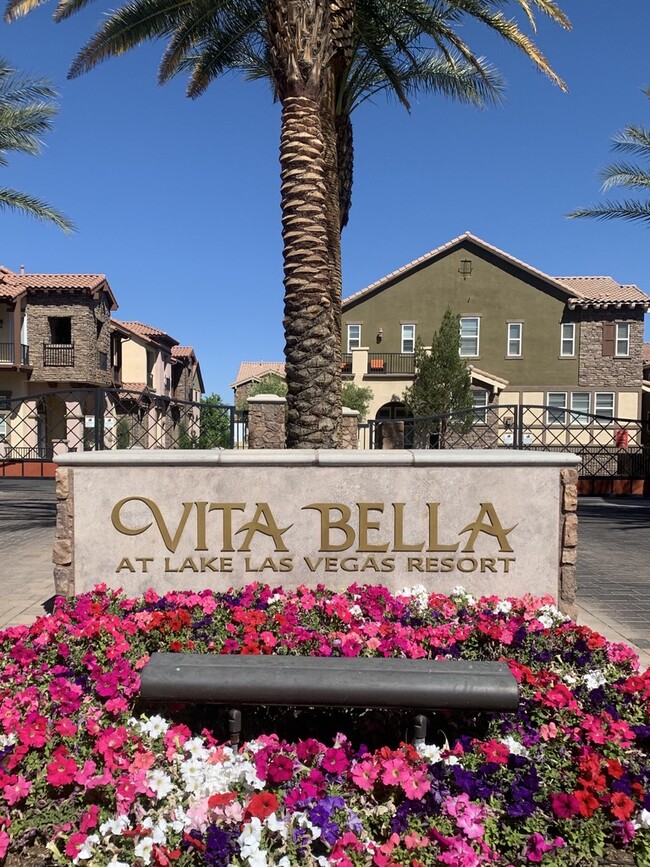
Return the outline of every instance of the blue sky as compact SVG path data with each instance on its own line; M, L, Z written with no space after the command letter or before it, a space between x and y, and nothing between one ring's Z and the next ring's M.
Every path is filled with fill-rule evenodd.
M196 347L207 390L230 400L230 386L241 360L281 360L283 356L278 144L280 114L265 85L229 77L217 82L197 101L185 99L182 79L161 88L155 83L162 43L145 46L74 81L65 81L66 68L108 7L98 2L63 24L53 24L51 2L13 25L0 24L1 53L14 67L50 78L61 94L61 108L41 158L15 158L1 171L0 183L41 196L68 214L79 227L74 237L15 214L0 213L0 264L33 272L105 273L120 303L117 318L147 322ZM481 111L428 96L415 103L411 114L381 98L355 113L355 179L350 223L343 233L344 297L467 230L551 275L608 275L650 293L649 229L623 222L569 221L564 216L570 209L600 201L598 170L609 160L611 135L629 123L650 124L650 103L641 90L650 85L647 35L650 31L650 4L645 0L562 0L575 28L570 33L542 21L536 40L570 88L565 95L508 46L476 27L464 31L470 44L499 68L509 84L503 106Z

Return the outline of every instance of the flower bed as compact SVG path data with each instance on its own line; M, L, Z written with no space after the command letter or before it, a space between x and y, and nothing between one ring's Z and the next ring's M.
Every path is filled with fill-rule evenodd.
M303 588L290 592L254 584L237 593L174 593L129 600L102 587L26 627L7 628L0 638L0 857L44 843L58 863L105 865L325 865L384 867L434 865L596 864L606 845L633 853L638 865L650 865L650 670L640 675L634 652L566 619L546 599L474 600L460 589L447 598L415 588L394 596L385 588L353 586L343 593ZM143 709L137 703L140 670L153 650L201 652L400 656L507 660L520 685L521 701L517 714L441 715L435 718L433 743L417 751L394 735L395 716L349 712L339 719L341 734L325 741L328 714L302 716L323 736L287 741L291 715L262 710L245 715L254 736L238 751L218 742L191 708Z

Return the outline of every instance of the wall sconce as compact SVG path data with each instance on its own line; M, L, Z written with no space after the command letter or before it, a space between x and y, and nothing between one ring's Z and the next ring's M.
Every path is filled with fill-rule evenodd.
M465 259L460 261L460 266L458 272L462 276L464 280L471 276L472 272L472 264L471 260Z
M378 329L376 338L378 343L382 341L384 332L382 327L380 326Z

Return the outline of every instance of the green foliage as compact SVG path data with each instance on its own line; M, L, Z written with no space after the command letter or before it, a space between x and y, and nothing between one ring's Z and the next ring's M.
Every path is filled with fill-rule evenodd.
M220 396L214 393L201 399L200 432L194 447L202 449L213 448L229 448L231 444L230 411L228 407L224 405Z
M635 192L647 192L650 187L650 129L638 126L630 125L613 137L612 150L630 157L640 158L646 161L647 167L626 161L610 164L604 167L601 173L603 184L603 190L607 191L614 187L620 187ZM589 217L603 220L620 219L643 223L650 226L650 199L627 198L622 200L608 201L590 207L577 209L568 214L569 218ZM650 98L650 90L643 90L646 97Z
M359 411L359 421L362 422L366 419L370 402L373 397L373 392L371 388L358 386L351 382L345 382L342 387L342 406Z
M285 397L287 393L287 387L286 380L277 374L269 373L264 376L260 381L252 384L245 398L240 398L237 402L237 409L243 409L247 408L247 398L262 394L273 394L279 396Z
M416 339L415 354L415 378L412 385L404 391L404 400L411 413L416 417L446 414L472 407L471 378L466 363L459 355L460 341L460 317L447 308L438 331L433 334L430 353L425 350L420 338Z
M131 436L128 422L126 418L122 418L117 424L115 429L116 443L116 449L121 450L129 448L131 441Z
M53 102L55 91L46 81L18 76L15 70L10 67L4 59L0 58L0 166L6 166L8 152L16 152L20 154L37 155L41 154L41 135L51 129L51 120L57 109ZM8 209L20 212L44 221L53 223L69 233L74 229L73 225L66 217L44 202L28 194L8 188L0 188L0 210Z

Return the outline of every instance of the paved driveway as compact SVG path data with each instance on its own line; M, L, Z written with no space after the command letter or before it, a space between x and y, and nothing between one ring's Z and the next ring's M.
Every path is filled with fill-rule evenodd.
M579 503L578 591L579 619L616 641L626 641L636 647L645 666L650 665L650 499L632 498L580 498ZM17 623L30 623L52 603L53 593L51 554L54 539L55 513L54 482L50 480L0 479L0 628Z

